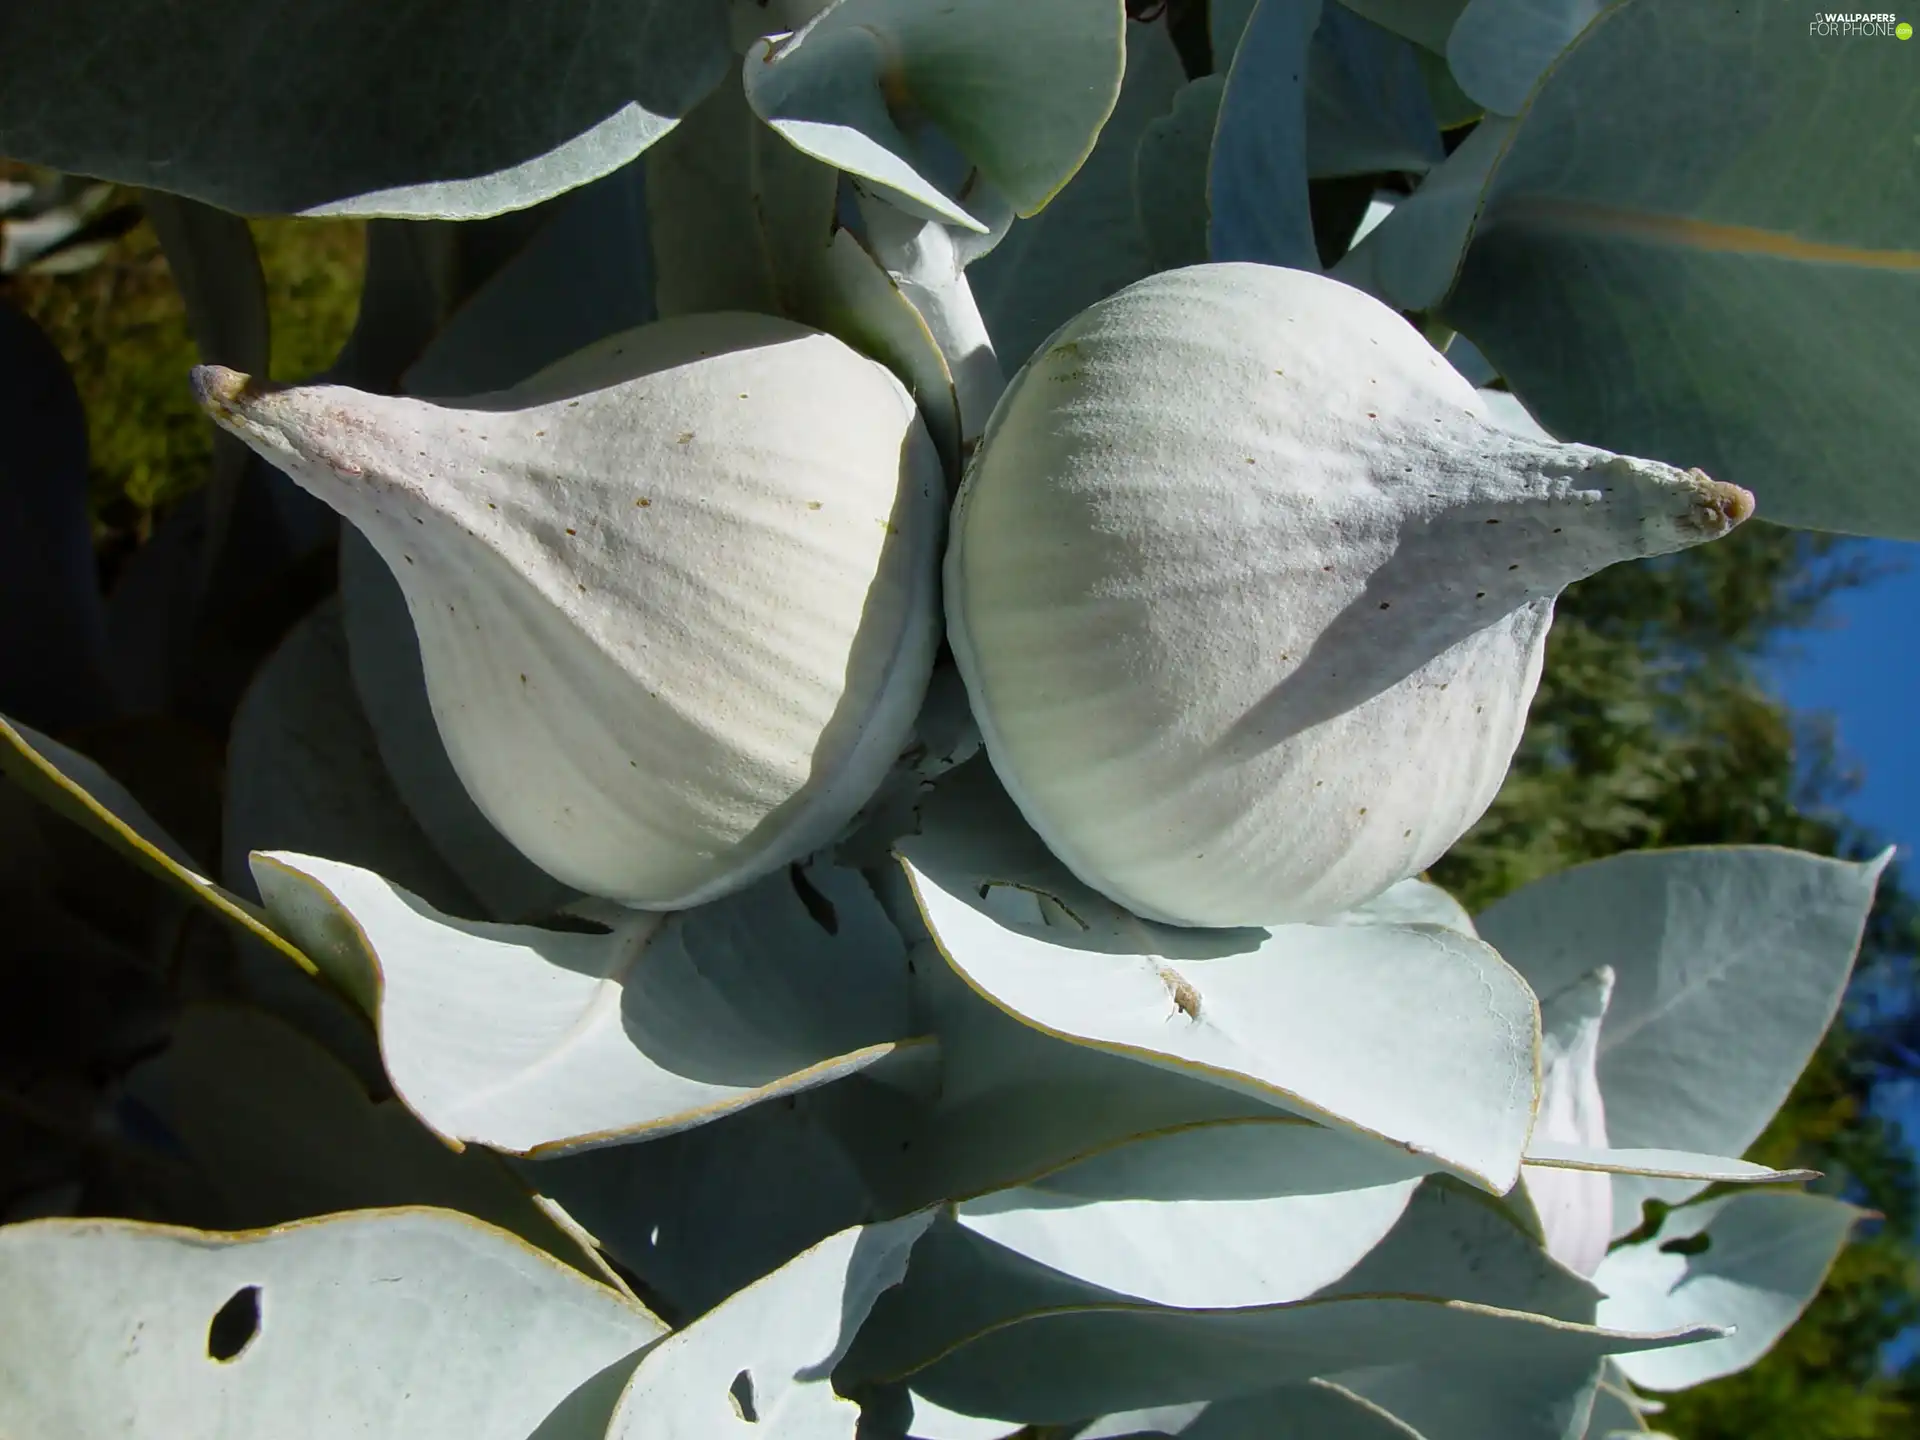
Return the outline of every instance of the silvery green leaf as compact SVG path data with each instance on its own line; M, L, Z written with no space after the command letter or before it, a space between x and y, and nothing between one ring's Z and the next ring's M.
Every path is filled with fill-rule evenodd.
M745 91L756 112L799 149L888 190L923 216L984 233L989 227L974 215L964 184L942 185L918 126L930 126L1022 215L1033 215L1066 183L1087 156L1115 101L1124 65L1121 8L1104 0L1059 0L1037 9L1025 0L983 0L936 8L901 0L839 0L791 36L760 42L746 55Z
M1208 29L1211 52L1215 73L1225 73L1230 66L1232 58L1243 37L1257 0L1210 0L1208 8Z
M1388 30L1406 37L1437 55L1445 54L1450 33L1468 0L1340 0L1347 8Z
M1498 1198L1485 1195L1441 1176L1424 1181L1391 1232L1361 1261L1321 1294L1321 1298L1386 1294L1431 1296L1576 1324L1592 1324L1603 1293L1594 1283L1557 1262L1519 1225Z
M1484 1367L1463 1356L1451 1363L1388 1367L1340 1374L1332 1378L1344 1389L1390 1413L1423 1440L1579 1440L1586 1435L1603 1363L1600 1359L1576 1359L1560 1365L1533 1367Z
M1207 75L1189 81L1174 94L1171 109L1149 122L1139 134L1134 157L1133 195L1137 222L1145 239L1152 269L1171 269L1207 260L1210 211L1208 168L1226 82L1221 75Z
M1121 1436L1176 1435L1185 1440L1425 1440L1404 1423L1342 1385L1323 1379L1312 1380L1230 1400L1138 1411L1105 1417L1086 1429L1075 1431L1072 1440L1121 1440Z
M180 294L200 359L257 373L267 372L271 354L271 326L266 278L250 226L244 218L183 197L152 190L142 197L142 211L161 244L169 272ZM248 482L249 451L228 436L215 438L208 487L209 534L205 545L209 572L230 540L240 486Z
M1192 1311L1143 1305L1064 1277L943 1220L919 1243L905 1283L882 1299L842 1369L843 1385L910 1380L914 1392L964 1414L1058 1424L1102 1413L1248 1395L1346 1368L1450 1359L1466 1353L1491 1366L1556 1366L1718 1335L1719 1330L1700 1326L1658 1334L1620 1332L1471 1301L1349 1291L1358 1271L1335 1292L1292 1304ZM1540 1289L1530 1275L1539 1252L1504 1219L1498 1220L1515 1239L1505 1255L1519 1263L1519 1275L1482 1274L1475 1284L1490 1292L1524 1294ZM1429 1266L1436 1277L1464 1269L1458 1261ZM1562 1284L1585 1284L1562 1270Z
M1134 156L1147 125L1170 110L1185 75L1165 25L1132 23L1126 29L1126 74L1118 100L1089 158L1064 189L1036 216L1015 221L999 245L969 266L967 274L1004 368L1015 371L1049 334L1080 310L1150 272L1154 264L1134 201Z
M256 1232L214 1233L118 1220L46 1220L0 1228L0 1429L25 1436L190 1435L219 1440L272 1436L301 1440L351 1433L421 1440L587 1440L601 1434L634 1355L665 1331L646 1310L503 1231L452 1211L410 1208L351 1212Z
M908 1393L907 1400L910 1413L906 1432L910 1440L1017 1440L1025 1427L1015 1422L970 1416L947 1410L922 1396Z
M1161 1305L1208 1309L1299 1300L1340 1278L1394 1228L1427 1168L1411 1157L1356 1142L1334 1131L1285 1118L1207 1123L1123 1143L1014 1187L962 1201L953 1211L960 1226L1027 1258L1117 1294Z
M1441 886L1419 877L1412 877L1392 885L1368 902L1344 912L1327 923L1346 925L1437 925L1470 938L1478 938L1471 917L1462 905Z
M1584 1440L1614 1440L1621 1436L1637 1437L1646 1435L1649 1429L1646 1420L1634 1404L1632 1394L1623 1376L1618 1375L1614 1362L1608 1362L1596 1391Z
M1762 1190L1727 1196L1670 1211L1654 1237L1613 1251L1594 1276L1609 1297L1600 1306L1601 1323L1634 1328L1690 1324L1710 1314L1714 1323L1733 1327L1733 1334L1707 1344L1646 1355L1619 1355L1616 1363L1633 1384L1655 1390L1679 1390L1743 1370L1761 1358L1815 1297L1862 1211L1829 1196Z
M454 920L372 872L314 857L268 853L254 856L254 874L271 916L314 949L321 968L375 1020L395 1094L434 1131L452 1143L475 1142L517 1154L544 1153L665 1133L706 1122L734 1109L840 1078L888 1057L909 1034L905 974L898 939L856 876L823 868L781 872L723 901L668 915L603 907L599 934Z
M905 1102L867 1073L733 1112L707 1124L637 1144L604 1147L515 1164L530 1187L559 1203L678 1320L701 1314L825 1238L850 1226L903 1211L878 1199L864 1167L871 1152L911 1140Z
M933 1218L931 1212L838 1232L650 1349L628 1382L606 1432L608 1440L698 1440L721 1436L775 1434L786 1440L855 1440L859 1407L836 1394L829 1378L880 1294L900 1281L913 1246Z
M1414 45L1336 3L1324 4L1309 50L1306 101L1306 154L1308 175L1315 178L1393 171L1423 173L1447 158Z
M1548 431L1609 448L1686 463L1765 496L1765 515L1773 522L1894 538L1920 538L1920 488L1905 482L1920 438L1920 412L1894 398L1891 377L1911 371L1920 324L1920 188L1911 183L1920 104L1910 41L1808 37L1806 11L1705 0L1629 0L1603 9L1538 82L1487 189L1464 265L1439 317L1477 342Z
M338 598L330 597L289 633L256 675L235 714L228 747L227 784L222 829L222 874L234 892L258 899L247 857L254 850L285 849L324 855L378 872L442 910L470 916L483 913L477 901L438 855L407 810L384 767L377 743L353 688Z
M1445 52L1450 68L1464 91L1497 115L1519 115L1538 79L1606 6L1607 0L1468 0L1447 37Z
M548 366L608 336L646 323L654 318L645 161L636 161L566 197L519 251L460 302L401 378L405 393L424 396L466 396L511 388Z
M271 925L259 907L215 883L151 818L129 792L89 758L0 715L0 772L34 797L76 823L164 883L180 891L312 974L315 963Z
M1470 340L1456 334L1446 346L1443 352L1450 363L1464 375L1471 383L1485 391L1498 377L1497 373L1482 353Z
M1491 117L1479 124L1445 162L1432 169L1413 193L1396 204L1391 214L1360 241L1333 269L1334 276L1405 310L1425 310L1438 303L1449 291L1460 268L1485 188L1511 134L1512 121Z
M621 1288L584 1234L559 1211L544 1207L499 1157L481 1148L453 1152L390 1097L375 1103L344 1065L290 1025L262 1011L201 1002L181 1012L167 1049L129 1074L125 1092L194 1162L208 1189L204 1212L174 1214L207 1229L261 1229L337 1211L416 1205L441 1206L499 1226L594 1279Z
M872 1157L868 1170L894 1211L1010 1187L1133 1140L1185 1127L1229 1120L1269 1121L1280 1118L1268 1102L1194 1077L1049 1035L1015 1019L970 987L928 939L910 951L917 1026L940 1036L938 1098L914 1117L910 1148ZM1406 1160L1405 1152L1384 1144L1379 1146L1392 1160Z
M1771 847L1724 847L1626 854L1574 868L1525 886L1476 917L1481 933L1545 996L1599 964L1612 965L1618 980L1600 1036L1598 1074L1606 1105L1609 1141L1615 1146L1738 1155L1753 1143L1786 1096L1836 1013L1885 858L1859 865ZM1615 1184L1615 1224L1631 1229L1647 1196L1678 1200L1698 1192L1702 1182L1621 1177Z
M1736 1158L1654 1149L1618 1149L1552 1141L1536 1135L1528 1142L1526 1168L1600 1171L1615 1174L1727 1184L1774 1184L1793 1183L1819 1178L1819 1172L1801 1169L1778 1170Z
M1320 270L1307 197L1307 84L1309 44L1320 15L1322 0L1259 0L1226 74L1207 172L1208 241L1206 258L1216 261L1253 261L1315 271Z
M659 313L665 316L731 309L793 314L789 268L826 249L835 227L836 171L829 165L797 152L755 115L741 86L729 83L716 88L667 139L646 154L647 218L656 262ZM761 183L762 165L787 167L786 184Z
M1043 851L989 775L955 771L944 790L953 802L923 811L923 831L898 846L919 910L950 967L1019 1022L1056 1039L1144 1062L1343 1128L1386 1138L1498 1193L1512 1185L1532 1118L1538 1018L1532 993L1488 946L1440 927L1293 925L1264 930L1195 930L1143 922L1086 888Z
M389 8L361 0L277 0L240 9L181 12L161 0L86 0L56 7L10 8L0 27L12 79L0 101L0 152L72 172L175 191L233 211L470 218L518 209L611 172L656 140L720 79L730 58L725 0L627 0L586 8L514 0L480 25L458 8Z

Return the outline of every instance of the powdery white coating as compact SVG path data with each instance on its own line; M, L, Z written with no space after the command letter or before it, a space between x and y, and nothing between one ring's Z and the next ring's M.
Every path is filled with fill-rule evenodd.
M278 390L211 366L196 372L196 387L213 416L364 532L401 582L417 632L434 716L458 773L488 818L532 860L571 886L644 909L684 908L737 888L829 840L870 796L907 740L938 646L937 562L944 478L909 395L888 371L828 336L773 317L728 314L681 317L614 337L499 395L442 404L321 385Z
M1747 492L1663 464L1506 434L1489 424L1480 395L1400 316L1368 295L1315 274L1256 265L1216 264L1163 273L1129 287L1071 320L1027 363L997 407L956 503L945 571L949 636L994 766L1032 825L1082 879L1143 916L1190 926L1264 925L1321 919L1360 903L1436 860L1489 805L1510 762L1539 674L1555 596L1569 583L1619 560L1671 551L1721 535L1752 511Z

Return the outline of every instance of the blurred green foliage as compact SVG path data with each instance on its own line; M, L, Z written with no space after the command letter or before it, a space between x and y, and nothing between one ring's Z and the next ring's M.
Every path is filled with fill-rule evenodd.
M97 539L116 548L145 541L157 515L205 479L211 452L212 428L189 391L185 376L197 358L179 296L153 230L143 223L118 240L100 263L72 274L24 274L0 279L0 290L47 331L69 362L88 413L92 496ZM273 325L272 378L291 381L327 366L350 331L356 310L364 257L364 227L360 222L271 218L250 221L265 269Z

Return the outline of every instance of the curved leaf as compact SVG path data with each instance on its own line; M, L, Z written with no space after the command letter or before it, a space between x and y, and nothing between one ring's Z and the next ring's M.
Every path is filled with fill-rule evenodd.
M1414 44L1359 16L1341 3L1324 4L1312 40L1308 61L1306 101L1306 154L1308 175L1315 178L1397 172L1423 173L1447 158Z
M1436 54L1445 54L1450 33L1468 0L1339 0L1348 8L1387 30L1405 37Z
M1004 796L981 769L942 790L955 801L923 810L923 831L897 847L920 911L948 964L975 990L1020 1022L1057 1039L1144 1061L1337 1126L1392 1140L1498 1193L1512 1185L1532 1120L1539 1030L1535 1001L1523 982L1485 945L1437 926L1284 926L1271 931L1178 929L1141 921L1079 884L1033 840Z
M1423 1440L1578 1440L1585 1435L1604 1361L1596 1359L1575 1359L1554 1366L1486 1368L1469 1363L1414 1365L1347 1373L1335 1377L1341 1386L1401 1420Z
M1335 277L1405 310L1425 310L1438 303L1451 287L1460 266L1488 179L1511 133L1511 121L1496 118L1481 122L1444 163L1432 170L1413 193L1393 206L1391 213L1364 236L1332 270Z
M669 1133L768 1098L809 1088L869 1067L894 1052L909 1033L904 965L898 938L855 876L822 868L775 875L729 899L667 916L609 908L598 935L452 920L373 873L314 857L260 853L253 870L271 915L308 946L323 969L375 1019L394 1092L449 1143L478 1142L512 1153L534 1154Z
M391 1099L374 1102L343 1064L290 1025L262 1011L202 1002L180 1014L167 1049L129 1074L126 1093L194 1160L208 1187L204 1211L177 1216L213 1230L261 1229L337 1211L416 1205L445 1207L501 1227L594 1279L623 1290L580 1231L543 1208L500 1158L482 1149L455 1153Z
M843 1368L843 1384L911 1378L914 1391L963 1414L1060 1424L1092 1413L1224 1399L1359 1366L1418 1362L1471 1354L1482 1364L1506 1367L1556 1367L1720 1334L1701 1326L1655 1334L1617 1332L1468 1301L1391 1294L1338 1293L1285 1305L1188 1311L1128 1302L1041 1267L943 1221L920 1242L904 1284L883 1297Z
M609 1146L516 1164L527 1182L588 1228L602 1247L675 1311L675 1320L701 1314L835 1232L901 1210L879 1203L862 1167L870 1149L897 1146L911 1137L902 1129L902 1101L869 1071L838 1082L735 1111L712 1122L634 1145Z
M524 1440L531 1432L580 1440L599 1434L633 1355L664 1331L645 1310L500 1230L446 1210L406 1209L347 1213L265 1231L223 1234L112 1220L46 1220L0 1228L0 1429L24 1435L98 1435L116 1431L229 1440L269 1435L301 1440L351 1432L435 1440Z
M1074 1435L1076 1440L1104 1440L1151 1434L1179 1435L1185 1440L1424 1440L1415 1431L1385 1411L1342 1386L1323 1379L1313 1380L1231 1400L1110 1415Z
M1756 493L1763 514L1779 524L1920 539L1920 488L1909 481L1920 425L1903 380L1920 362L1920 198L1911 139L1920 126L1911 44L1823 42L1805 35L1806 15L1777 0L1730 9L1714 0L1628 0L1605 11L1557 61L1535 92L1494 175L1457 285L1439 314L1478 344L1548 431L1569 439L1701 469Z
M1081 310L1151 272L1154 266L1134 203L1134 154L1147 124L1168 112L1185 76L1165 25L1132 23L1126 29L1126 73L1118 100L1089 158L1064 189L1035 217L1015 221L997 247L968 266L967 275L1003 365L1011 374L1057 328Z
M1199 1125L1133 1141L1036 1178L1025 1185L964 1201L954 1209L959 1225L1022 1256L1118 1295L1183 1308L1245 1306L1301 1299L1344 1275L1394 1227L1419 1184L1425 1168L1411 1158L1356 1144L1333 1130L1277 1119Z
M1442 887L1420 877L1413 877L1396 883L1368 902L1335 917L1327 923L1345 925L1436 925L1470 938L1478 938L1472 919L1463 906Z
M477 902L436 853L406 809L383 766L375 738L355 696L337 598L331 598L293 629L258 673L236 712L228 748L227 785L222 831L222 875L236 892L258 898L247 857L253 850L286 849L322 855L377 871L444 910L469 915L482 913Z
M1149 122L1141 132L1135 151L1133 185L1136 218L1155 270L1203 263L1208 257L1209 208L1208 169L1226 81L1217 74L1190 80L1174 95L1171 110Z
M1815 1297L1862 1211L1830 1197L1790 1192L1748 1192L1669 1211L1658 1233L1646 1241L1613 1250L1594 1277L1609 1296L1599 1310L1603 1324L1633 1327L1685 1325L1711 1315L1711 1323L1734 1326L1732 1335L1700 1346L1646 1355L1621 1355L1616 1362L1633 1384L1655 1390L1678 1390L1745 1369L1761 1358ZM1675 1244L1704 1237L1705 1247Z
M918 214L982 233L988 228L969 210L964 176L943 185L919 125L929 125L1023 216L1038 212L1084 162L1117 97L1123 70L1124 9L1118 0L1054 0L1039 8L1024 0L973 0L965 5L929 6L910 0L838 0L791 37L761 41L748 53L744 74L746 93L755 111L801 151L890 190Z
M402 376L404 392L421 396L462 397L506 389L599 340L654 320L645 162L634 162L567 197L525 245L461 302ZM672 143L685 127L680 126L664 142Z
M1462 90L1493 113L1501 115L1519 115L1533 86L1561 53L1605 7L1610 0L1468 0L1447 37L1444 54Z
M825 1240L649 1350L628 1383L606 1433L608 1440L635 1440L664 1435L695 1437L773 1434L798 1440L855 1440L859 1407L836 1394L829 1377L881 1292L900 1282L913 1246L932 1219L929 1213L844 1231Z
M624 0L585 8L512 0L479 25L459 6L391 7L366 0L284 0L182 13L166 0L75 0L57 7L10 7L0 19L0 53L9 56L9 83L0 99L0 153L77 173L169 190L233 211L472 218L520 208L607 174L651 144L720 79L731 57L725 0Z
M1536 1137L1529 1141L1525 1165L1545 1169L1583 1170L1720 1184L1780 1184L1819 1179L1820 1172L1802 1169L1777 1170L1740 1159L1657 1149L1618 1149L1552 1141Z
M1208 168L1208 260L1251 261L1316 271L1320 269L1308 205L1306 85L1311 38L1320 16L1322 0L1259 0L1227 72Z
M1617 983L1600 1036L1598 1070L1610 1142L1625 1149L1654 1148L1738 1156L1752 1143L1784 1100L1836 1012L1884 860L1855 865L1786 850L1730 847L1625 854L1572 869L1522 887L1477 917L1481 933L1546 997L1600 964L1613 967ZM1645 1197L1680 1200L1700 1190L1702 1182L1621 1177L1615 1184L1615 1226L1632 1229Z
M92 760L0 715L0 773L167 884L182 891L230 923L236 925L310 973L318 973L316 965L293 942L279 934L259 908L208 879L193 860L150 818L134 798Z

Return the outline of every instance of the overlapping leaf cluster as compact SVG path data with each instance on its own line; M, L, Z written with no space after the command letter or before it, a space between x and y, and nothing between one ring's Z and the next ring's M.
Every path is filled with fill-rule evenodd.
M1784 1099L1839 1004L1880 868L1755 847L1641 853L1545 877L1472 918L1437 886L1411 879L1328 923L1223 932L1145 923L1074 880L1029 830L977 751L958 677L942 667L896 774L840 842L731 896L663 917L571 894L515 852L465 793L436 731L401 593L351 528L323 592L262 663L193 651L193 684L232 692L218 880L92 759L20 722L0 728L6 772L163 881L162 899L228 922L222 1003L167 1017L172 1042L111 1097L113 1142L190 1171L172 1214L205 1228L51 1218L0 1228L0 1430L465 1435L1013 1435L1602 1437L1651 1430L1651 1398L1751 1365L1814 1294L1858 1212L1740 1158ZM0 154L162 190L151 207L212 362L264 370L266 320L240 210L377 215L360 324L328 378L430 396L498 390L612 332L674 314L758 309L828 330L898 374L955 474L1009 374L1062 322L1132 279L1209 258L1321 269L1331 180L1370 177L1398 203L1332 269L1422 319L1477 384L1499 380L1552 434L1703 466L1753 488L1776 519L1913 536L1912 411L1880 402L1914 343L1916 192L1863 179L1913 125L1917 92L1885 54L1805 48L1783 5L1405 0L1213 0L1210 74L1188 75L1162 22L1128 21L1118 0L633 0L583 9L512 3L485 26L461 7L275 3L203 19L180 41L175 6L21 7L0 18ZM234 449L154 600L185 612L145 674L128 669L72 547L0 591L53 623L9 647L8 706L63 734L165 686L171 636L271 573L328 567L334 527L281 478ZM84 538L65 513L44 522L54 542ZM1677 1206L1639 1234L1644 1199Z

